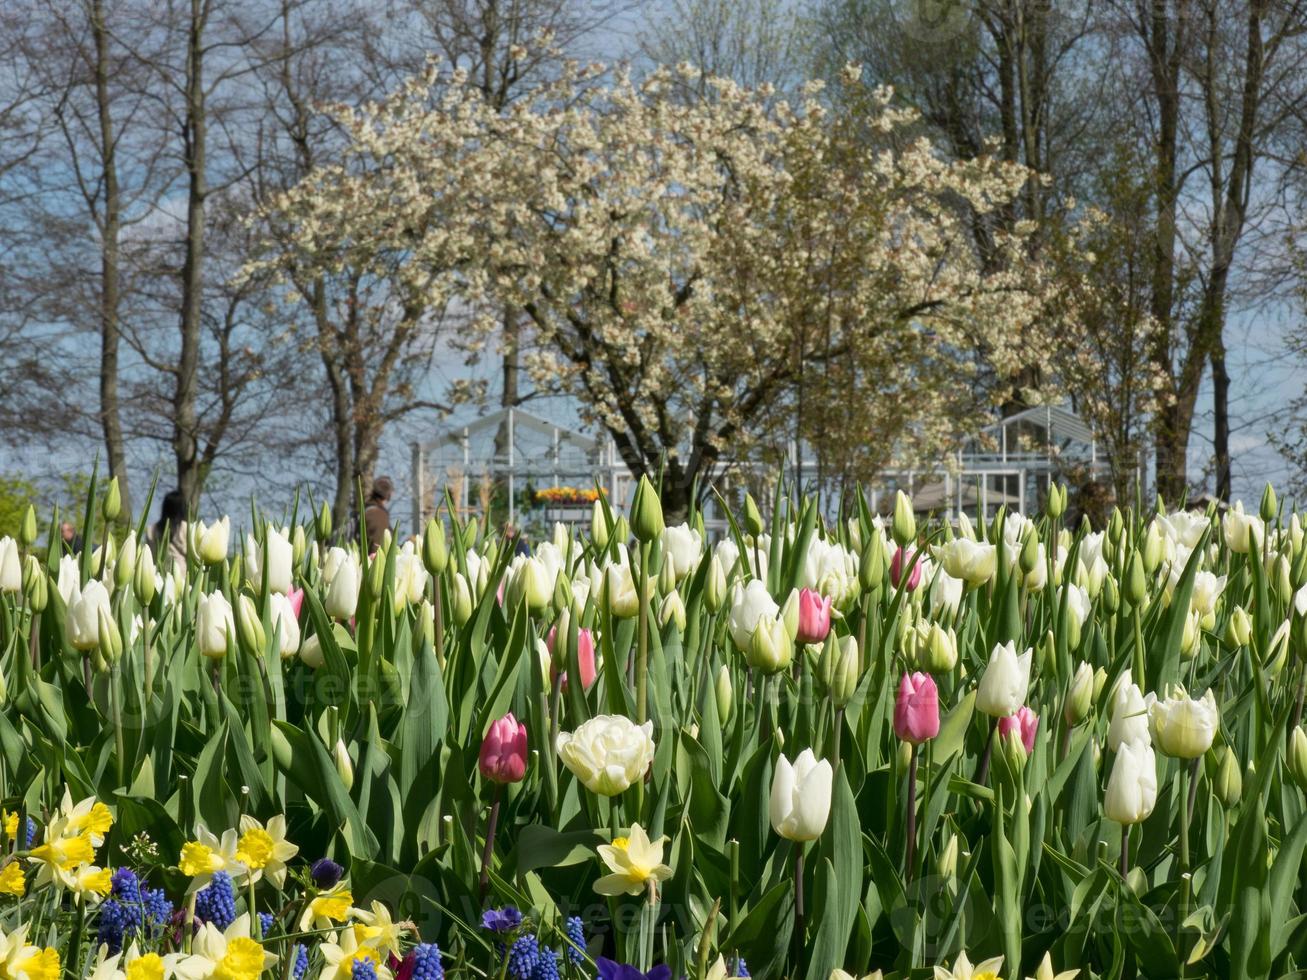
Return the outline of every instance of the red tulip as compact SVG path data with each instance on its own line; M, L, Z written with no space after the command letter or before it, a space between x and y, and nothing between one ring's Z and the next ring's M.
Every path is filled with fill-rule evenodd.
M799 614L796 641L805 644L814 644L823 642L829 633L833 600L807 588L802 588L799 593L798 602Z
M1028 707L1022 706L1015 715L999 719L998 726L1000 736L1005 736L1010 732L1018 732L1027 754L1033 751L1039 720L1039 716Z
M938 693L935 682L929 674L917 672L912 674L904 673L901 679L894 710L894 731L899 738L914 745L919 745L937 736L940 728Z
M898 588L906 567L911 566L906 583L901 587L906 591L910 592L916 589L920 583L922 572L922 562L917 552L900 547L894 553L890 566L891 582Z
M588 691L594 682L596 673L596 656L593 635L591 630L583 628L578 630L577 643L577 657L581 681L584 689ZM551 628L546 640L546 645L551 657L551 683L559 674L552 658L554 653L557 631L557 626ZM561 674L561 685L565 689L567 685L567 674L564 670Z
M483 740L479 755L479 768L483 777L498 783L509 783L521 781L524 777L527 763L528 739L526 726L518 721L511 712L492 723Z

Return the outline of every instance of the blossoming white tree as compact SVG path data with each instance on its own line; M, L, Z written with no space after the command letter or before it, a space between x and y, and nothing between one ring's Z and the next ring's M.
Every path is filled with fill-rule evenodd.
M912 114L890 108L888 92L862 89L855 70L846 73L853 109L831 114L814 85L796 103L713 78L714 98L689 104L675 97L673 81L693 69L660 69L640 81L623 71L570 65L500 111L461 73L418 77L383 103L340 112L353 141L342 163L316 172L276 203L281 215L296 225L293 262L367 264L435 307L455 298L490 312L511 304L530 315L542 346L528 364L535 383L577 396L585 419L606 426L628 466L638 474L664 467L663 501L671 513L684 508L696 484L733 456L804 389L807 365L840 364L840 392L862 438L875 437L881 455L929 452L967 425L969 412L988 397L987 378L1006 375L1028 356L1041 302L1037 275L1021 262L980 264L961 216L1003 205L1020 189L1027 173L995 159L946 164L928 141L911 137Z

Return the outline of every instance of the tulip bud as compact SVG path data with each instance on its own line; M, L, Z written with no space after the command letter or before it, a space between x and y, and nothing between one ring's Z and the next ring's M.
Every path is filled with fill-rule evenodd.
M1260 506L1260 516L1263 521L1269 523L1273 521L1276 517L1278 512L1278 503L1276 494L1271 483L1269 481L1265 486L1261 499Z
M1246 611L1240 606L1236 606L1233 611L1227 624L1225 640L1228 645L1238 647L1246 646L1250 642L1252 625L1251 621Z
M1049 488L1046 509L1048 516L1054 521L1059 520L1066 511L1067 501L1067 488L1053 482Z
M34 586L34 579L45 575L44 567L35 555L29 554L23 559L21 567L21 576L19 582L19 588L25 593L29 593Z
M1167 510L1162 494L1158 492L1155 502L1155 513L1160 516L1166 516Z
M121 493L118 479L115 475L108 483L102 503L102 514L106 522L113 522L117 519L121 511Z
M271 728L271 742L273 758L279 770L287 773L292 767L294 758L292 748L285 734L274 724Z
M1114 577L1109 574L1104 577L1100 594L1099 592L1100 609L1107 616L1115 615L1120 606L1120 592Z
M49 587L49 580L37 561L38 574L32 575L30 585L25 583L24 590L29 608L34 614L43 612L48 603ZM28 555L29 562L35 562L34 556Z
M800 607L800 595L798 589L792 589L787 597L785 602L781 608L780 616L791 642L794 642L798 632Z
M863 592L870 592L882 586L887 567L886 550L882 533L873 527L866 546L863 551L859 567L859 580Z
M1123 516L1119 508L1113 507L1107 526L1108 537L1114 544L1119 545L1121 544L1125 528Z
M1024 769L1027 759L1027 753L1019 727L1012 727L1000 733L1000 745L1002 758L1010 778L1014 781Z
M1287 605L1291 602L1295 591L1292 585L1290 562L1286 556L1281 555L1275 560L1272 582L1277 596L1281 602Z
M947 879L956 878L959 849L959 844L957 834L953 832L937 860L937 873Z
M1189 659L1197 653L1198 647L1198 642L1201 632L1200 617L1194 612L1185 617L1180 646L1182 658Z
M596 549L601 551L607 547L608 541L608 526L602 502L597 499L592 503L591 528L591 539Z
M122 657L123 644L121 635L111 613L104 607L98 608L98 626L99 652L108 663L115 663Z
M1043 669L1052 672L1056 672L1057 658L1056 642L1052 631L1047 629L1039 647L1039 661ZM1074 650L1079 646L1080 629L1074 616L1069 616L1066 625L1068 629L1068 650Z
M679 631L684 632L686 624L686 611L679 592L673 590L664 597L659 613L659 624L665 628L669 623L674 623Z
M443 524L433 519L428 521L423 536L423 560L429 573L434 577L439 577L445 570L448 565L449 555Z
M384 547L378 549L374 554L368 566L367 587L369 596L375 600L379 599L383 592L387 557Z
M464 526L461 541L463 550L471 549L475 547L479 534L479 522L477 517L471 516Z
M238 637L247 650L254 655L262 655L266 646L266 634L261 619L252 599L247 595L241 594L236 603L235 614Z
M1141 554L1136 550L1131 555L1129 559L1125 577L1124 598L1132 609L1136 609L1141 606L1147 595L1147 575Z
M1164 543L1159 528L1155 522L1150 524L1146 534L1142 551L1142 561L1144 569L1148 575L1154 574L1162 559L1164 551Z
M952 628L946 631L937 623L932 623L924 643L919 646L917 653L917 662L920 668L932 674L944 674L954 669L958 659L957 638Z
M896 495L891 532L895 543L902 547L915 540L916 536L916 529L915 516L910 499L901 490L897 490Z
M1303 548L1298 551L1291 566L1291 581L1292 585L1295 590L1302 589L1307 583L1307 548Z
M29 548L37 538L38 531L36 515L33 505L29 504L24 514L18 533L18 539L23 548Z
M1226 809L1233 809L1240 801L1242 790L1242 775L1241 768L1234 752L1227 748L1221 752L1218 761L1209 755L1207 762L1208 771L1216 794Z
M132 582L137 560L137 547L136 534L134 530L129 532L118 552L117 559L114 566L114 583L116 588L121 590L126 587Z
M1039 559L1039 538L1032 527L1026 534L1019 556L1019 564L1023 575L1029 575L1037 566Z
M750 493L746 493L744 503L744 524L749 535L756 537L762 534L766 526L756 502Z
M1107 674L1106 669L1100 666L1095 670L1093 680L1093 700L1095 704L1100 703L1107 679Z
M763 616L758 622L751 636L749 648L746 652L746 659L749 665L769 674L776 673L790 665L793 654L793 642L782 619Z
M657 491L646 475L642 475L637 486L631 509L631 526L637 539L646 544L656 540L662 535L665 525L661 502Z
M620 515L615 521L611 537L616 539L619 544L625 544L631 536L631 530L629 522L625 515Z
M555 580L555 585L552 600L553 609L561 615L572 607L574 596L571 580L567 574L560 570Z
M298 567L302 562L308 547L307 536L303 525L296 524L291 535L291 561L293 567Z
M718 557L715 553L711 558L705 583L704 596L705 604L709 612L714 613L720 610L725 600L727 587L725 571Z
M315 527L316 538L320 541L326 541L330 538L333 527L333 517L332 512L328 504L324 501L320 508L316 518Z
M856 639L852 635L839 639L839 652L829 689L830 700L836 708L843 708L849 703L857 689L860 677L860 655Z
M337 773L346 791L351 790L354 780L354 771L352 761L345 743L343 739L338 739L333 751L333 759Z
M722 665L717 672L714 688L718 717L721 724L725 725L729 720L733 707L733 689L730 672L726 665Z
M1094 697L1094 672L1088 663L1082 662L1077 668L1069 689L1064 708L1064 718L1069 726L1074 726L1087 717Z
M1301 726L1296 726L1291 734L1287 756L1289 770L1300 789L1307 793L1307 734Z
M674 564L668 556L664 556L657 578L657 587L658 593L665 596L675 591L677 583Z

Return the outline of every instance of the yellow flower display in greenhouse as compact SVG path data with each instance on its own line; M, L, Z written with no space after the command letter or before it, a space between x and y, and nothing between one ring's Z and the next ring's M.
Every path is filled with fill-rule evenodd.
M286 875L286 863L297 854L300 848L286 840L286 821L283 815L275 815L264 825L250 815L243 815L240 822L241 833L235 851L235 858L248 869L251 881L256 882L264 876L279 890L283 887Z
M610 845L600 845L597 849L600 857L612 872L595 882L594 888L600 895L614 896L625 894L637 895L644 891L649 881L662 882L671 876L673 870L662 862L666 836L652 842L642 827L635 823L631 828L629 837L618 837Z

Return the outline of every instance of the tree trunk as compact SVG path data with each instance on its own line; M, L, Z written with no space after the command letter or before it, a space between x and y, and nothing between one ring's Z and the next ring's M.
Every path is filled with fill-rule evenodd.
M186 78L186 114L184 144L188 189L186 239L181 285L182 295L180 324L181 342L174 399L174 446L179 487L191 508L197 505L202 483L198 455L197 411L198 369L201 324L206 186L205 159L206 137L205 98L203 83L203 37L207 8L201 5L208 0L191 0L188 28L188 48Z
M99 300L101 355L99 386L101 427L107 459L109 476L117 478L122 498L122 511L130 522L133 513L127 476L118 389L120 331L119 320L120 273L119 264L119 243L121 228L121 203L116 160L116 142L109 90L109 67L108 32L105 22L103 0L92 0L90 18L95 50L95 93L102 156L104 207L101 231L101 286Z
M1214 423L1214 449L1216 473L1216 496L1222 500L1230 500L1232 479L1229 440L1230 433L1229 416L1229 398L1230 380L1226 365L1226 352L1223 338L1218 333L1214 343L1211 356L1211 364L1213 379Z
M513 309L505 309L502 322L503 340L502 367L502 383L500 401L501 409L515 408L519 401L520 349L521 324ZM507 457L509 450L509 428L506 418L498 425L494 443L494 456L496 460Z

